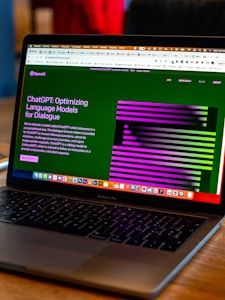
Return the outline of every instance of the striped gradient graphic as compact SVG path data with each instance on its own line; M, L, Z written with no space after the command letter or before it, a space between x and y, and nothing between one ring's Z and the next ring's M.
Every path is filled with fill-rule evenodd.
M155 103L131 101L123 101L118 101L116 118L117 122L116 134L112 154L110 173L110 180L120 182L131 184L178 189L187 189L195 191L208 191L210 177L213 165L216 136L217 109L204 106L190 106L174 104Z

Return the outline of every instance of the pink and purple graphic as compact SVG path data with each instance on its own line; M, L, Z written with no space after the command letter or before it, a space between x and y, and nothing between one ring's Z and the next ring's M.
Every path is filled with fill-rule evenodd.
M113 148L110 172L110 180L132 184L137 184L150 186L206 192L209 191L210 178L213 166L216 136L217 108L202 106L190 106L174 104L155 103L131 101L121 101L118 101L116 121L117 120L115 140Z

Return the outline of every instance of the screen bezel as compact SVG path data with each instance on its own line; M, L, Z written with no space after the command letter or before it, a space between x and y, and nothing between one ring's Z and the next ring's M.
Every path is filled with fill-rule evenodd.
M15 151L15 146L17 131L17 125L20 107L20 101L23 82L24 70L27 46L30 44L68 44L101 45L142 46L183 47L216 48L225 49L225 41L223 37L210 37L172 36L130 36L126 35L122 36L92 35L29 35L24 38L21 58L19 74L16 100L10 152L10 156L7 179L7 185L16 187L51 193L53 191L58 194L65 194L65 185L31 179L24 179L13 177L13 159ZM79 186L74 186L66 185L66 194L74 196L81 196L87 198L96 198L106 200L112 200L115 204L123 202L137 205L140 204L146 206L165 208L208 213L223 215L225 210L225 191L223 183L221 195L221 204L214 204L202 203L185 200L178 200L171 198L140 194L108 190L99 190L95 188Z

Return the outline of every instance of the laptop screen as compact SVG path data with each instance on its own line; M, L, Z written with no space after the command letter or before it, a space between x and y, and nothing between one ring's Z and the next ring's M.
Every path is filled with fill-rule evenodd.
M16 178L25 178L37 181L53 182L63 185L83 186L88 188L148 195L215 204L221 204L221 190L224 162L224 123L225 109L223 97L225 93L225 53L224 49L186 47L174 47L150 45L68 44L29 43L26 50L17 135L12 175Z

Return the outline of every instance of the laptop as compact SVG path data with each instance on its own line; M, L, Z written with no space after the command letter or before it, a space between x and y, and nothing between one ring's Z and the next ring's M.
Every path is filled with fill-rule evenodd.
M158 295L163 289L193 257L221 226L224 215L224 128L225 106L223 98L225 91L225 39L217 37L133 36L69 35L28 35L24 40L19 75L6 187L1 188L0 197L1 208L0 223L0 268L38 276L131 297L152 298Z

